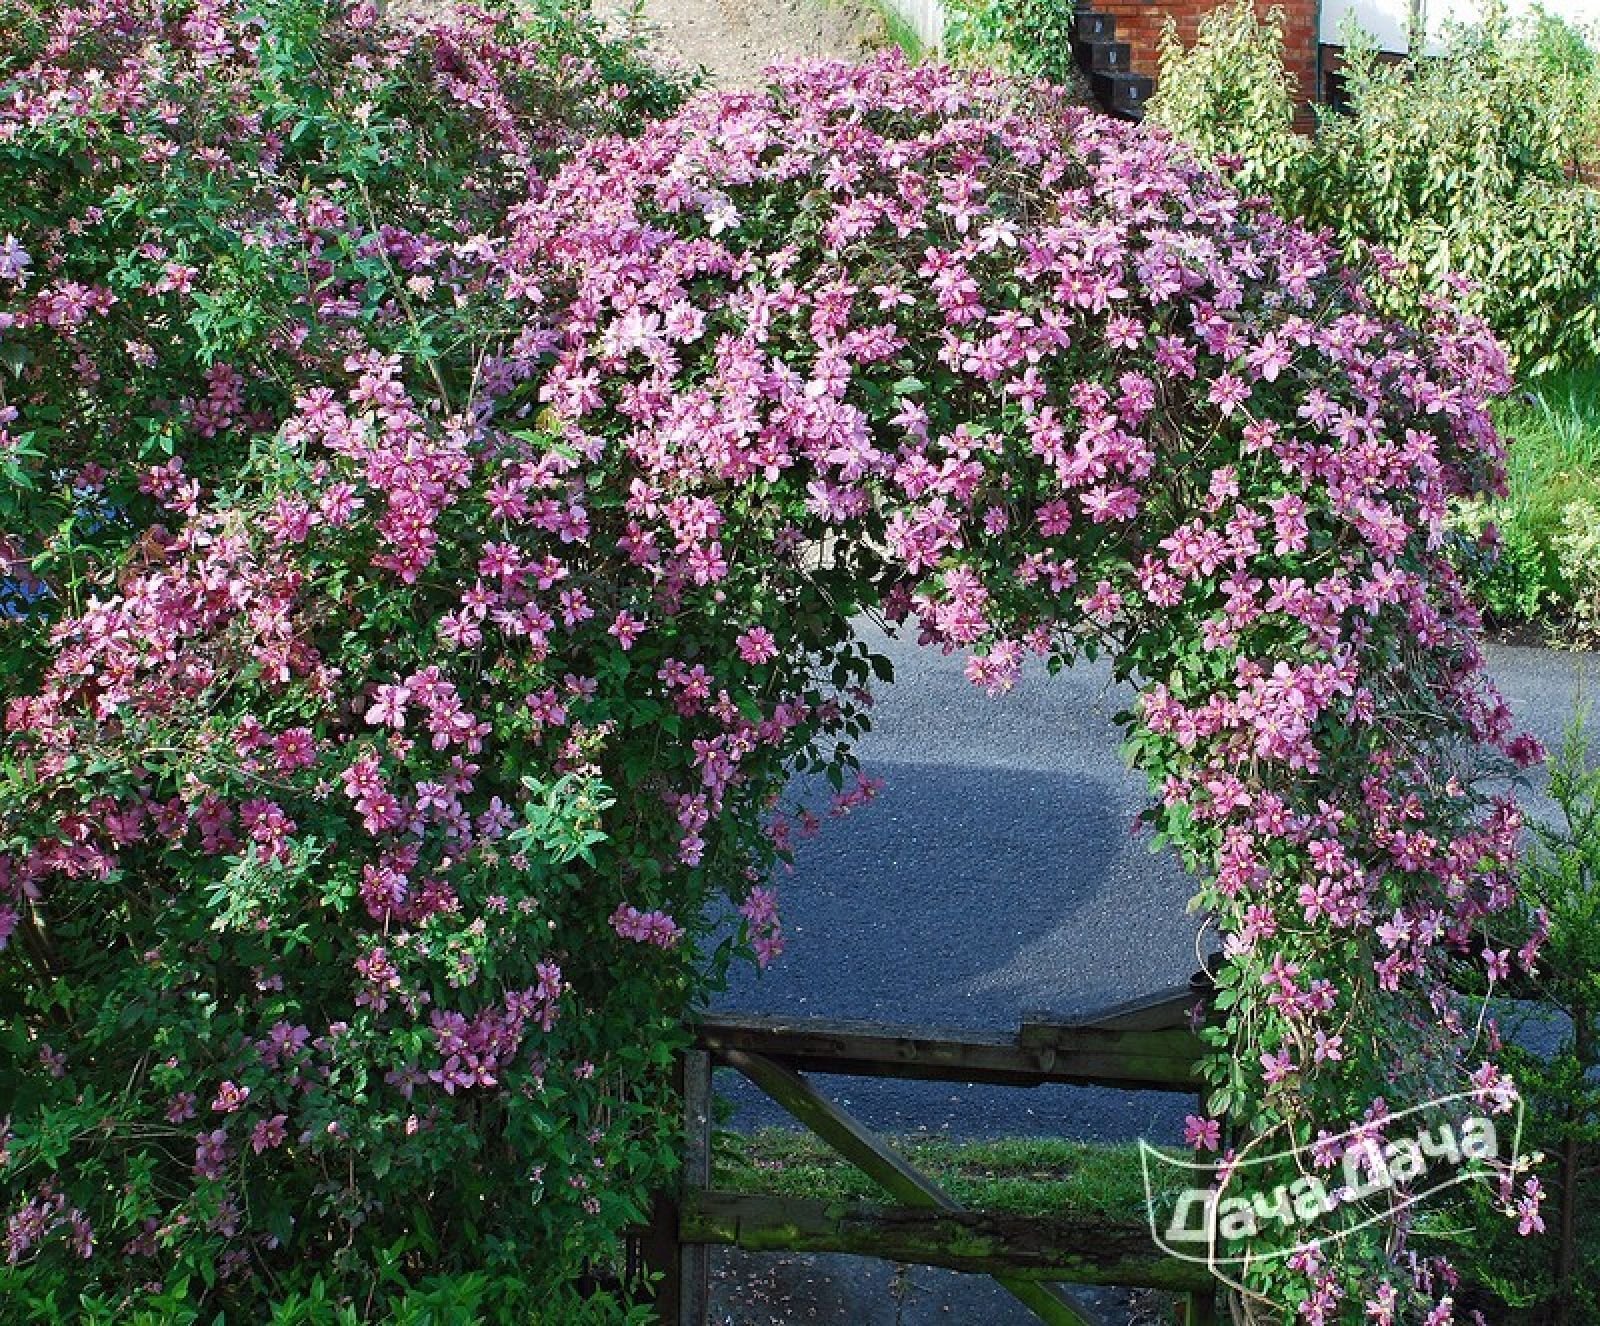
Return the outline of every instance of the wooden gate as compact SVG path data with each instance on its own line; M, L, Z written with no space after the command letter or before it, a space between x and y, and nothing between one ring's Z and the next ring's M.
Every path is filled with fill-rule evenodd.
M1167 1257L1156 1247L1145 1221L1112 1224L1101 1218L1036 1218L964 1209L936 1183L811 1084L807 1073L1028 1086L1050 1083L1189 1093L1199 1091L1198 1061L1205 1050L1191 1028L1191 1009L1209 993L1209 979L1199 974L1185 987L1067 1021L1028 1016L1014 1035L813 1019L707 1014L694 1026L695 1044L682 1065L686 1152L679 1190L660 1196L640 1249L647 1265L660 1274L656 1304L663 1326L707 1326L709 1246L765 1251L850 1253L989 1275L1050 1326L1102 1326L1102 1317L1065 1287L1074 1284L1157 1288L1183 1294L1188 1326L1214 1323L1216 1282L1204 1266ZM893 1205L813 1200L712 1188L712 1074L718 1065L736 1070L885 1190Z

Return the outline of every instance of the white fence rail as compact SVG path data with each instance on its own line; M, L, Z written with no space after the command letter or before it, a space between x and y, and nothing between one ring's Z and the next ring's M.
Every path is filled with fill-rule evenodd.
M945 20L944 8L940 0L884 0L885 5L896 12L914 32L921 43L930 50L942 45Z

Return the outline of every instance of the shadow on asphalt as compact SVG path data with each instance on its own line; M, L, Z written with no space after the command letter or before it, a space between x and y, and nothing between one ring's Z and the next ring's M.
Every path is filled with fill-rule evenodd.
M1138 780L1113 764L1114 781L1074 772L874 761L868 767L886 783L877 802L825 827L817 840L803 845L795 875L780 883L789 949L765 975L741 969L718 1006L746 1011L1011 1030L1026 1012L1074 1013L1185 981L1194 967L1194 921L1183 912L1193 888L1173 861L1150 854L1129 829L1141 801ZM838 1078L828 1088L874 1126L900 1132L1053 1134L1100 1139L1176 1135L1191 1098L1112 1090L1053 1087L1025 1089ZM786 1115L725 1073L718 1087L737 1104L740 1128L783 1123Z

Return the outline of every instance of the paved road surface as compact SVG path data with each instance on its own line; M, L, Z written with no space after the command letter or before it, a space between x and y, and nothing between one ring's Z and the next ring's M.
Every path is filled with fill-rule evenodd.
M737 1009L1009 1029L1025 1010L1079 1011L1179 983L1195 968L1196 921L1184 912L1191 884L1175 864L1129 832L1143 798L1142 781L1122 765L1113 715L1130 699L1103 665L1081 667L1051 679L1040 668L1005 698L990 698L964 680L959 658L890 640L897 680L880 694L875 731L862 747L864 764L888 783L880 799L805 845L795 873L780 884L790 947L765 976L741 971L720 1004ZM1056 1133L1102 1139L1175 1136L1189 1100L1144 1093L1050 1087L1030 1090L856 1080L829 1084L872 1124L897 1131ZM1520 720L1549 744L1560 738L1591 657L1501 646L1492 651L1493 670ZM739 1101L741 1125L782 1122L782 1114L724 1074L720 1087Z

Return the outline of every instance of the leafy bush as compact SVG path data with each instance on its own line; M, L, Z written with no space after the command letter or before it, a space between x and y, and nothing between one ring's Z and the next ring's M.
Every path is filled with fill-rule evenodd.
M1600 358L1600 192L1570 179L1573 164L1587 149L1567 98L1550 95L1550 76L1526 40L1491 22L1455 34L1445 55L1407 68L1390 66L1356 46L1347 51L1346 82L1352 114L1325 118L1314 161L1315 183L1307 196L1308 220L1333 226L1348 244L1384 247L1399 260L1394 307L1410 308L1425 291L1441 289L1454 272L1476 283L1464 296L1507 340L1527 376Z
M1324 113L1315 140L1295 139L1286 123L1279 20L1257 21L1248 2L1214 14L1193 51L1168 41L1150 116L1219 160L1249 187L1267 190L1280 207L1316 226L1330 225L1352 259L1373 255L1385 264L1385 279L1373 292L1386 311L1415 320L1429 295L1449 291L1489 319L1528 376L1600 358L1600 193L1574 177L1596 167L1593 106L1600 103L1593 56L1579 35L1547 16L1531 29L1513 29L1502 15L1453 32L1443 55L1390 64L1356 36L1344 50L1348 113Z
M418 315L418 288L449 279L455 250L483 240L573 140L669 105L673 94L632 55L549 5L521 12L436 5L397 26L378 23L371 4L323 0L137 0L129 5L35 5L26 0L0 0L6 102L0 112L0 370L8 376L0 432L0 617L26 609L36 622L72 605L63 595L113 588L84 569L125 548L158 510L140 483L150 467L180 460L185 478L202 485L237 473L254 435L280 418L300 389L337 370L352 343L440 358L452 329ZM0 678L19 676L39 631L0 635Z
M1551 768L1550 792L1559 810L1554 821L1532 823L1532 843L1521 871L1522 898L1530 914L1530 934L1545 934L1541 966L1519 1016L1508 1019L1510 1031L1523 1031L1504 1052L1527 1103L1525 1138L1545 1158L1536 1182L1550 1190L1548 1210L1539 1222L1545 1238L1521 1241L1495 1209L1512 1203L1516 1193L1473 1190L1465 1207L1437 1220L1431 1236L1460 1247L1459 1261L1466 1278L1495 1295L1494 1321L1508 1321L1506 1309L1525 1310L1512 1319L1578 1323L1600 1319L1600 779L1580 712Z
M1600 503L1585 500L1572 503L1564 512L1562 526L1552 542L1558 572L1571 596L1572 643L1592 647L1600 643Z
M1458 505L1451 522L1466 534L1458 560L1470 589L1492 620L1501 625L1539 624L1550 627L1553 642L1579 644L1593 641L1600 621L1600 587L1595 584L1591 513L1600 503L1600 371L1549 374L1495 407L1497 420L1510 445L1507 492L1503 497Z
M1073 55L1073 0L949 0L945 5L944 53L958 63L999 69L1025 80L1044 79L1065 87L1081 87L1082 79Z
M1142 694L1123 719L1130 757L1152 780L1151 822L1196 874L1227 951L1206 1073L1209 1104L1264 1153L1383 1116L1383 1100L1460 1091L1507 1110L1515 1090L1449 1009L1450 981L1514 903L1515 802L1477 791L1476 774L1538 757L1482 674L1472 612L1441 549L1447 498L1497 486L1503 457L1486 402L1510 383L1504 356L1481 322L1440 300L1414 328L1384 322L1324 242L1248 203L1169 144L996 77L885 62L788 70L767 90L702 98L635 138L589 142L480 236L447 208L427 230L389 238L335 219L263 249L286 266L335 258L332 351L239 424L249 460L206 486L168 464L145 470L137 490L160 514L110 580L51 582L61 611L37 685L12 692L0 754L0 995L8 1302L239 1315L313 1291L362 1319L465 1274L536 1297L607 1253L672 1166L671 1063L682 1017L738 951L769 959L782 941L766 875L815 816L783 799L795 771L831 778L839 814L872 797L851 750L887 666L851 635L856 614L876 611L969 658L973 681L1004 691L1030 655L1061 662L1109 648ZM1338 1244L1338 1260L1286 1259L1298 1232L1267 1226L1249 1239L1251 1287L1286 1321L1358 1320L1388 1301L1427 1312L1445 1283L1379 1210ZM78 380L112 377L123 348L107 337L74 382L44 377L17 402L19 432L66 416ZM52 280L52 248L12 284Z
M1298 205L1308 145L1292 128L1298 91L1284 63L1284 13L1275 6L1259 19L1252 3L1226 4L1201 17L1194 46L1186 51L1170 18L1165 27L1160 47L1160 78L1145 117L1191 145L1204 159L1219 161L1243 190L1268 194L1290 215Z
M1561 128L1561 140L1570 156L1567 166L1569 175L1587 177L1590 183L1600 183L1600 49L1594 43L1598 30L1591 25L1586 31L1541 8L1529 15L1522 57L1544 81L1544 99L1551 104L1551 115Z
M1541 621L1546 611L1558 600L1554 550L1537 539L1521 521L1500 525L1490 518L1496 503L1480 501L1462 504L1452 511L1451 525L1462 536L1455 545L1456 564L1473 599L1482 608L1487 622L1503 627L1521 626Z

